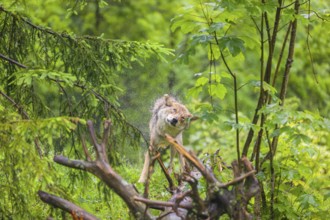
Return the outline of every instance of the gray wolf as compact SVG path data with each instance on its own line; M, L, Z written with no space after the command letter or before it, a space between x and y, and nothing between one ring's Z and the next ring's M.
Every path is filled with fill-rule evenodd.
M165 139L164 135L167 134L173 137L178 143L182 145L182 134L185 129L189 126L190 121L194 119L194 118L187 108L173 97L166 94L157 100L156 101L152 110L152 116L149 124L150 134L150 145L149 150L153 151L158 150L161 148L165 148L170 145ZM145 183L147 179L149 170L150 157L149 152L146 152L145 157L144 166L140 177L139 182ZM171 171L173 165L173 161L176 151L171 145L170 168ZM182 171L185 165L184 159L181 154L179 156L180 166Z

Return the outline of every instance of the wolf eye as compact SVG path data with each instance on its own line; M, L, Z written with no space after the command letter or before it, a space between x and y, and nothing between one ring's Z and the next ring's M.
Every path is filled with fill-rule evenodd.
M178 109L174 108L171 110L175 113L178 111L176 110Z

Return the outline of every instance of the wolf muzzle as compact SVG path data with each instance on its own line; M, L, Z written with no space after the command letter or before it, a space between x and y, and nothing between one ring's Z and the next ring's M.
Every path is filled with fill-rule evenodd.
M169 121L172 126L176 126L176 125L178 122L179 121L175 118L174 118Z

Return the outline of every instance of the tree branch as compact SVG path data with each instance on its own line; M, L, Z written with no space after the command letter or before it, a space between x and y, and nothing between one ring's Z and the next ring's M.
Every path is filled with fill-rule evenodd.
M28 67L22 64L17 61L5 56L6 55L4 55L0 53L0 58L4 59L5 60L18 66L22 68L28 68Z
M68 158L61 155L58 155L54 157L54 162L55 162L64 166L71 168L82 170L86 170L91 167L94 165L92 164L94 163L80 160L71 160Z
M239 183L248 177L251 176L256 173L256 170L252 170L247 173L236 178L231 181L228 182L224 184L217 184L218 187L223 188L227 187L231 185L233 185Z
M198 159L197 157L191 154L181 145L177 142L174 138L167 134L165 134L165 137L168 142L173 146L174 146L177 151L181 154L191 163L198 169L206 180L210 183L218 183L218 181L210 170L205 167Z
M295 46L295 42L297 27L297 19L293 19L295 20L291 22L291 29L289 45L289 49L285 67L280 94L279 96L281 101L280 105L283 106L284 104L285 99L289 80L289 76L293 60ZM272 141L272 151L273 149L272 155L274 156L275 155L278 142L278 136L275 136ZM297 14L299 13L299 9L300 3L299 5L299 0L296 0L294 10L295 8L295 13Z
M109 134L109 128L111 124L107 119L104 124L104 133L102 145L98 143L92 121L88 120L87 124L93 144L95 152L98 156L95 161L71 160L63 156L55 156L54 161L62 165L72 168L87 171L98 177L101 180L119 196L121 197L131 211L135 218L140 219L153 219L154 217L147 211L145 205L132 199L132 198L140 196L136 189L133 185L126 182L119 174L115 172L109 164L106 158L106 153L105 149L101 145L106 146L108 140L105 136Z
M27 113L23 108L22 106L17 103L9 96L2 91L0 89L0 94L5 98L11 103L12 103L14 107L18 110L18 112L24 120L25 119L30 119L28 114ZM35 147L37 151L40 158L42 158L43 154L42 150L39 143L39 139L37 138L38 137L34 138Z
M76 205L62 198L58 197L54 195L49 194L43 191L39 190L38 193L39 196L42 201L55 207L55 208L59 208L71 214L76 214L74 215L80 218L78 219L91 220L97 220L98 218L91 214L87 212L83 209Z
M179 204L177 204L174 202L168 202L160 201L150 200L145 198L139 197L134 197L135 202L136 201L139 201L144 203L148 205L149 206L157 206L170 207L175 208L173 207L177 206L181 208L187 209L191 209L193 208L192 204L187 203L183 202Z

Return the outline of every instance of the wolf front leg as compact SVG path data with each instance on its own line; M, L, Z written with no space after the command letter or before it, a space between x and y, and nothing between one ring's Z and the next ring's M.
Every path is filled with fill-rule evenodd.
M150 162L150 157L149 152L148 150L145 154L145 157L143 169L141 173L140 177L138 181L140 183L145 183L148 177L149 168Z
M141 175L144 181L144 185L145 187L143 196L145 197L143 198L148 198L149 192L149 187L151 176L154 171L154 169L155 161L160 157L160 153L156 151L150 145L149 150L145 155L146 155L145 165L145 169L144 173L141 173L145 176L144 177Z
M169 172L172 172L173 168L173 161L176 155L177 151L174 146L169 147L171 148L171 154L170 159ZM184 171L185 167L185 160L183 156L179 153L180 172L182 173ZM181 145L183 145L182 137L182 133L183 132L179 133L177 137L174 139Z

